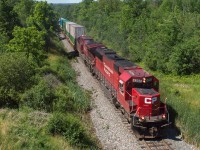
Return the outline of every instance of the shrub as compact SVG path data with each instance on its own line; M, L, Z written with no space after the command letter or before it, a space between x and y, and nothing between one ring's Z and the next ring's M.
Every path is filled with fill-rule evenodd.
M69 112L82 112L80 113L87 111L90 107L90 103L88 95L84 93L84 91L79 87L73 83L69 82L67 86L62 85L57 88L55 92L55 96L57 97L54 102L54 111L64 112L68 111Z
M76 104L74 96L73 98L73 93L71 93L69 88L66 86L62 85L60 86L56 89L55 96L57 97L54 102L53 110L56 111L63 112L63 113L67 111L69 112L70 111L74 111L78 110L76 108Z
M41 81L36 85L29 90L27 91L22 95L21 102L22 105L25 105L38 110L52 111L53 106L53 102L54 98L55 98L53 89L49 86L45 80L41 79Z
M69 63L66 59L67 58L61 57L59 58L57 58L57 59L50 62L50 66L52 69L52 71L56 72L59 79L64 82L73 81L75 81L76 76L75 72L71 67Z
M35 68L36 66L32 63L31 59L27 59L27 57L23 54L25 53L7 53L0 55L0 101L1 105L12 105L14 102L17 106L19 102L19 97L21 93L22 93L32 85L34 81Z
M69 114L55 113L51 119L50 119L48 124L47 127L47 131L52 134L55 135L61 135L65 137L70 143L70 144L78 146L90 146L92 143L88 136L87 135L85 130L83 126L79 120L78 118L73 115Z

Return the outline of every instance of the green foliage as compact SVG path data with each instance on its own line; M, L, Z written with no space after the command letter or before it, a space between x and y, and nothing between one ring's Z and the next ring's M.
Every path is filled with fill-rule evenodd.
M32 0L21 0L14 6L14 10L18 15L18 17L20 21L23 26L26 26L26 19L33 13L34 5L35 7L35 2Z
M25 53L27 57L32 56L39 65L44 58L44 45L45 43L44 38L45 32L39 31L34 27L20 28L22 27L15 27L13 34L14 38L9 42L9 51L14 52L23 52Z
M193 0L189 1L183 0L168 0L160 1L162 0L155 1L149 0L145 1L137 0L133 1L129 0L123 1L108 1L100 0L96 2L92 1L84 1L78 5L55 6L55 8L60 14L60 15L85 26L87 30L87 34L102 42L107 46L110 47L124 56L134 61L144 62L149 68L167 73L172 73L180 75L199 73L197 64L200 59L198 58L200 51L198 45L197 45L199 33L199 26L200 16L199 12L200 4L198 0ZM183 57L187 57L185 61L182 63ZM185 52L185 49L189 49L190 52ZM66 11L61 9L66 7Z
M46 2L39 2L38 4L37 2L34 8L33 14L28 17L27 20L27 25L29 26L33 26L37 28L37 30L41 31L45 31L47 34L45 36L45 47L48 52L49 48L50 42L49 34L50 34L49 32L53 30L57 29L57 25L56 14L54 12L52 7Z
M182 44L177 46L173 53L172 53L169 64L170 70L176 74L180 75L184 74L199 73L200 67L200 54L199 49L200 51L200 44L199 46L200 41L198 37L194 37L190 39L189 39Z
M35 67L31 60L32 59L27 59L27 57L25 57L24 53L7 53L0 55L0 95L1 105L9 104L8 105L13 102L17 104L18 104L20 93L22 93L31 86L32 83L33 85L35 71Z
M90 103L89 98L90 100L89 94L81 89L77 84L75 80L76 80L76 74L74 70L71 67L68 61L65 57L60 57L50 56L50 68L52 68L48 71L51 72L63 83L65 84L56 84L59 85L55 87L55 94L56 98L54 101L53 110L55 111L64 112L68 111L69 112L80 112L82 113L87 111L90 107Z
M170 113L170 118L173 123L175 123L180 130L185 139L189 140L191 143L199 145L200 141L200 134L199 125L200 117L196 117L199 115L200 105L200 101L199 97L200 95L197 91L199 90L200 86L200 75L192 76L179 77L175 76L162 76L164 75L160 76L161 82L161 88L160 86L162 98L167 97L167 102Z
M84 128L81 123L79 119L73 115L69 114L55 113L52 118L50 118L47 128L48 132L54 135L61 135L65 137L70 143L70 144L86 148L92 147L94 146L91 140L89 139L85 129Z
M33 86L30 90L26 91L22 96L21 100L22 105L28 106L34 109L39 110L44 110L48 112L52 111L53 105L53 101L55 97L54 94L54 92L51 86L44 80L40 80L40 81L37 85Z
M8 36L10 40L12 37L12 32L15 26L18 25L19 25L19 20L17 14L13 9L13 7L12 3L9 2L9 0L1 0L0 3L0 31L1 35L2 33Z
M7 47L7 45L5 44L7 44L9 40L7 39L9 39L7 35L6 37L6 35L2 33L1 35L0 33L0 54L6 51Z
M26 150L41 149L46 150L53 149L51 150L62 149L66 149L66 147L60 144L54 142L54 139L50 135L45 132L45 126L48 122L50 115L46 113L42 112L34 111L26 111L28 112L23 111L19 112L15 110L3 109L5 110L2 109L0 116L1 123L0 124L1 129L0 132L1 137L0 138L0 143L1 149L20 150ZM58 139L57 142L61 142Z
M81 118L68 114L69 112L84 117L90 107L89 94L79 87L76 82L76 73L71 67L68 60L66 59L64 49L62 44L54 34L52 29L56 29L57 22L56 15L53 11L52 7L45 2L36 2L32 0L1 0L0 3L0 105L1 109L0 114L0 149L74 149L67 143L70 143L75 149L96 148L95 143L92 139L92 135L88 136L89 127L85 128L85 122L89 120L81 120ZM57 132L57 127L61 132L54 136L46 131L46 124L52 132ZM50 114L45 112L50 112L63 113L60 115L55 116L48 122ZM17 110L13 109L4 109L1 107L7 107L18 108ZM47 50L53 54L46 53ZM49 55L48 60L47 58L45 54ZM55 130L54 125L58 125ZM62 123L56 124L57 121Z
M28 21L28 24L32 26L32 25L36 27L37 27L38 30L45 30L49 31L51 27L55 27L56 25L55 14L52 8L49 4L46 3L48 2L38 2L40 3L36 3L33 13L34 14L30 16L27 21Z
M83 93L85 92L78 86L72 82L69 82L67 86L64 86L62 85L57 88L55 94L57 98L55 99L54 106L54 111L65 112L73 112L78 113L78 112L82 113L87 111L90 107L90 103L89 98L90 98L87 93Z
M76 74L75 73L75 72L71 67L68 61L65 57L60 57L56 59L55 60L50 62L50 67L51 67L53 72L56 73L57 77L58 75L59 80L60 80L66 83L70 81L73 81L71 82L75 81Z
M80 111L76 108L78 107L77 104L79 104L77 100L75 99L74 94L69 88L70 87L65 86L62 86L58 87L55 94L57 96L57 100L56 98L54 106L54 111L64 112L69 111L67 112L73 111L75 112Z
M47 150L51 148L51 146L49 144L49 140L50 138L45 135L41 133L41 131L36 128L31 127L25 124L24 124L20 126L16 128L17 127L13 127L10 132L11 135L16 135L11 137L10 136L10 140L17 143L13 143L15 147L12 148L19 149L45 149ZM32 140L27 140L30 139Z

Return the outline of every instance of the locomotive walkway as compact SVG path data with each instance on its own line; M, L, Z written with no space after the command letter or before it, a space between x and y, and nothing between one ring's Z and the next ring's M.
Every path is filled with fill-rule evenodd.
M123 120L119 111L116 111L116 109L105 96L105 95L98 81L92 77L90 73L80 58L79 56L76 60L71 62L72 66L76 71L78 75L77 77L77 81L79 85L83 87L83 88L92 92L92 110L90 114L94 127L96 134L105 150L130 150L153 149L164 149L161 147L159 148L155 146L148 146L148 144L146 143L142 143L146 141L138 141L137 139L130 130L130 129L126 127L128 126ZM189 145L182 141L177 139L175 140L167 139L166 142L171 144L169 149L186 150L196 150L193 146ZM66 39L62 41L68 53L70 53L74 51L72 47L68 42Z

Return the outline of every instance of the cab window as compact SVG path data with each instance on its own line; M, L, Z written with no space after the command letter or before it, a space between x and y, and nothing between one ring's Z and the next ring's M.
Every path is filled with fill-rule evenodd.
M123 81L119 80L119 89L121 93L124 93L124 85Z

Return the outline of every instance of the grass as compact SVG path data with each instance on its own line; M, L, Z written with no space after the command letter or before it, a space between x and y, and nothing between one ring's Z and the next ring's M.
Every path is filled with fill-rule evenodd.
M52 137L51 135L47 134L46 135L45 127L51 114L35 111L30 110L28 111L20 110L22 111L6 109L1 109L0 114L0 145L1 149L12 149L18 150L25 149L23 150L34 149L62 149L72 149L72 147L65 141L60 137ZM57 144L59 143L64 143L62 144Z
M200 125L199 127L200 119L200 91L199 93L200 87L200 75L179 76L163 74L159 72L155 72L148 70L150 72L156 77L160 80L160 91L162 99L168 98L167 99L167 103L170 115L171 120L174 124L180 131L184 139L185 140L192 144L197 145L195 146L200 147ZM144 64L138 64L144 68L148 68L143 65Z
M76 81L76 72L72 68L69 61L66 56L62 43L54 35L51 40L51 48L48 54L48 57L46 61L46 65L38 69L38 80L47 83L46 95L47 99L50 94L51 103L47 103L50 101L42 101L45 97L45 93L41 94L42 88L45 87L44 84L40 85L33 85L34 88L29 89L29 91L25 91L26 96L23 100L25 101L23 105L20 105L19 109L7 109L9 108L0 109L0 149L5 150L9 149L10 150L30 150L34 149L51 150L57 149L61 150L67 149L71 150L78 149L100 149L101 147L95 135L90 118L88 114L90 110L90 95L88 91L86 91L79 87ZM34 100L43 104L39 107L31 105L35 104ZM44 109L47 105L51 108L47 111ZM25 105L26 101L29 105ZM33 101L32 103L28 102Z
M200 120L200 116L199 118L200 112L200 94L198 91L200 88L200 75L195 75L197 76L176 77L178 76L163 76L160 78L161 84L161 92L164 96L168 97L168 102L167 100L168 105L175 111L171 111L173 116L174 112L177 114L175 118L175 122L176 126L180 129L183 135L183 138L193 144L200 145L200 125L199 127Z

